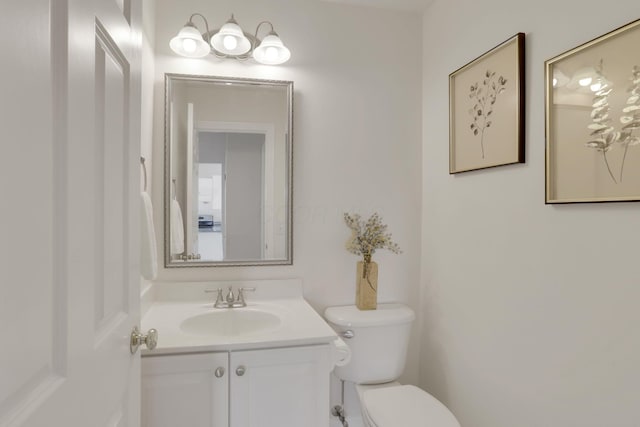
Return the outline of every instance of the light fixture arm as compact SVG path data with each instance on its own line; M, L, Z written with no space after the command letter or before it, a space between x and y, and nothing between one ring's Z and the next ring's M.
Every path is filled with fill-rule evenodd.
M271 29L269 33L270 34L275 34L277 35L274 30L273 24L269 21L262 21L257 25L254 37L257 42L258 38L258 33L260 28L263 24L267 24L269 25Z
M270 26L270 30L268 34L266 35L274 35L278 36L274 29L273 24L269 21L262 21L257 25L256 29L253 42L254 44L252 47L252 51L255 49L260 42L260 39L258 39L258 33L260 28L263 24L267 24Z
M190 17L187 24L196 28L198 27L193 23L193 18L197 16L201 17L205 24L206 33L205 34L207 38L207 41L210 45L211 41L211 35L206 17L199 13L193 13Z

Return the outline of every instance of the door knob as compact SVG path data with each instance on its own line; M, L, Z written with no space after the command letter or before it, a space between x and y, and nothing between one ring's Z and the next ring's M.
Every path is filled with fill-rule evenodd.
M217 378L221 378L225 373L225 369L223 367L219 367L215 370L214 374Z
M246 370L245 366L239 366L236 370L236 371L237 376L243 376L245 374Z
M158 339L158 333L156 329L150 329L145 336L140 332L137 326L135 326L131 334L130 344L130 348L131 354L135 354L139 347L144 343L149 350L153 350L156 348Z

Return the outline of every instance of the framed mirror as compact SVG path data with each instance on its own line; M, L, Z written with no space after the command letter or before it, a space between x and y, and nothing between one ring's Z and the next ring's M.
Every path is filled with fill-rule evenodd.
M293 82L174 74L165 74L165 266L170 267L200 267L211 266L292 265L292 110Z

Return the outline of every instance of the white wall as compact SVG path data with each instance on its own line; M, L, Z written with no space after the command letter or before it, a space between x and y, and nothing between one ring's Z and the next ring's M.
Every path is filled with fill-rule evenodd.
M465 427L603 427L638 427L640 420L640 343L638 339L640 290L638 262L640 235L638 204L545 205L544 61L639 17L640 3L634 0L604 3L593 0L539 1L479 0L436 0L423 17L423 190L421 287L423 311L421 385L447 403ZM448 74L518 32L526 32L527 164L449 176L448 172Z
M378 210L404 252L401 256L381 251L374 256L379 265L379 301L405 301L416 307L419 283L421 183L421 17L417 13L388 11L309 0L248 0L244 2L191 0L180 1L158 0L156 4L156 52L154 150L155 165L161 165L163 156L163 76L165 72L294 80L294 266L274 267L160 269L160 280L221 280L299 277L303 279L305 296L319 312L329 305L354 303L357 257L343 249L349 233L342 216L344 211L359 212L366 216ZM219 28L233 12L240 24L251 32L261 20L269 19L292 52L292 60L283 66L273 67L213 58L190 60L175 56L168 48L168 42L195 11L207 16L212 27ZM415 340L406 376L409 382L417 381L417 344ZM153 202L162 207L162 185L154 185ZM162 210L156 209L157 232L162 233ZM154 183L162 183L162 167L155 167Z

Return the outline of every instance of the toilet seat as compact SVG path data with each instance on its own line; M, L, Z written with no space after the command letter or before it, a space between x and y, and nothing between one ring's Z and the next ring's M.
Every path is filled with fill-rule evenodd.
M426 392L412 385L399 385L397 386L365 389L360 393L363 416L372 427L461 427L453 415L442 403Z

